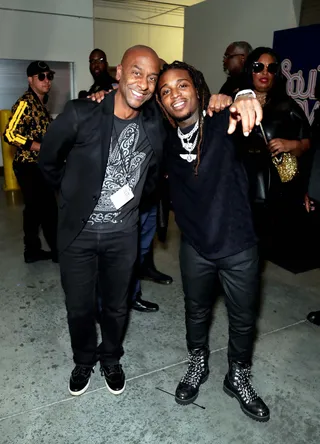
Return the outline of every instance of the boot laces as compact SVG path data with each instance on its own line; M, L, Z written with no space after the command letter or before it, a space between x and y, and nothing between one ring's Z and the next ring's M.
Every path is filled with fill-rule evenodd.
M196 354L189 351L188 356L189 363L188 368L185 374L182 378L180 382L191 386L197 388L200 384L201 378L203 374L205 367L205 360L203 354Z
M239 391L239 393L243 401L247 404L248 404L252 402L258 398L258 395L256 391L252 385L250 377L251 377L251 372L250 367L246 367L248 368L236 368L234 377L235 383Z

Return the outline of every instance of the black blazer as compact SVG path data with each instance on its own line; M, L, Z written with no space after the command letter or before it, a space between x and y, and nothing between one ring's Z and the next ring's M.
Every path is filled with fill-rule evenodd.
M58 225L58 248L61 253L73 241L83 228L91 214L99 198L106 169L113 126L114 104L114 97L116 92L111 93L99 104L90 100L79 99L68 102L64 110L50 126L43 140L39 156L39 166L46 180L59 192L58 197L59 218ZM143 194L149 194L153 192L157 183L161 166L165 131L163 127L161 114L155 102L145 104L142 111L142 124L153 151L153 155L150 162Z

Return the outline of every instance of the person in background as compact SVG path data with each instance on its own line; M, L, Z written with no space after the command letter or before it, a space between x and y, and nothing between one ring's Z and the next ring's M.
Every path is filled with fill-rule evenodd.
M159 310L158 304L142 299L141 280L149 280L159 284L170 285L173 281L172 277L157 270L154 263L154 254L153 243L157 228L157 221L159 185L156 191L140 208L140 240L139 245L140 249L139 260L139 264L137 268L137 277L132 295L132 301L131 305L132 309L142 312L154 312ZM163 183L160 178L159 184Z
M52 119L46 107L48 96L54 77L54 73L45 61L33 61L27 68L27 73L29 88L16 102L12 109L12 115L9 121L4 134L5 140L16 148L16 152L13 162L13 169L22 192L25 206L23 213L24 251L24 259L27 264L38 261L51 259L55 262L58 262L56 242L57 222L57 206L54 193L43 177L38 165L38 158L41 147L42 140ZM51 251L43 251L38 233L41 226L46 241Z
M299 218L303 218L303 203L307 185L306 162L308 158L307 153L310 147L310 126L306 116L302 109L292 98L287 95L285 80L281 72L281 59L270 47L258 47L249 55L245 66L243 87L252 89L262 107L264 112L261 126L255 127L247 138L240 135L239 143L242 153L249 180L249 191L253 212L256 231L260 239L261 253L264 259L272 260L281 266L296 270L302 261L308 259L300 252L304 242L304 235ZM281 180L277 164L288 157L292 165L292 177L285 181ZM297 169L295 173L293 161L297 163Z
M131 306L134 310L142 312L154 312L159 310L158 304L142 299L141 279L150 280L159 284L170 285L173 281L172 277L157 270L154 263L154 249L153 247L154 239L157 229L157 222L159 222L159 202L161 199L162 208L168 208L168 202L164 201L169 198L165 194L166 186L165 180L161 177L158 186L154 193L146 200L142 201L140 208L140 245L139 263L137 269L137 278L133 289ZM161 213L167 224L168 214ZM160 58L160 69L166 62ZM158 234L161 229L158 226Z
M100 49L96 48L90 53L89 60L90 72L94 79L94 83L88 91L88 95L95 93L102 90L108 91L113 89L113 87L118 85L118 81L111 76L108 71L108 66L107 57L104 51Z
M241 84L244 65L248 56L252 52L252 48L250 44L244 41L240 41L231 43L227 48L223 57L223 68L226 73L228 77L226 81L220 90L220 94L224 94L229 96L233 96L239 89Z

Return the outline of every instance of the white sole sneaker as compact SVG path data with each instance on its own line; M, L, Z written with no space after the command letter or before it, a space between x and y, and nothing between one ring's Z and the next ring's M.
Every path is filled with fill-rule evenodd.
M106 379L105 382L106 386L110 393L114 394L115 395L119 395L123 393L126 387L126 380L123 387L121 390L119 390L115 391L111 389L108 385Z
M89 379L87 383L84 387L84 388L78 391L72 391L70 388L70 380L69 382L68 389L69 393L73 396L79 396L86 392L90 384L92 373L94 373L95 366L93 366L92 369L92 371L90 375Z
M75 392L70 389L70 386L68 386L69 393L74 396L79 396L86 392L90 384L90 378L88 382L86 385L83 389L79 391L75 391Z

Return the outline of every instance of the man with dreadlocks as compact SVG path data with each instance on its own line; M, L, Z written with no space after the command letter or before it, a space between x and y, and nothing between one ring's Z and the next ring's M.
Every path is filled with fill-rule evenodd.
M269 409L253 388L250 378L250 371L255 331L257 298L259 282L257 245L251 217L246 174L230 135L235 129L244 100L235 101L231 108L211 117L204 117L211 94L202 74L187 63L177 62L164 66L159 78L157 100L174 129L169 137L167 160L168 175L176 221L182 233L180 252L180 264L185 300L187 340L189 364L186 372L177 386L175 397L177 403L185 405L193 402L198 395L200 385L207 380L209 373L208 361L209 355L209 329L214 296L213 292L215 281L218 275L224 288L229 319L229 344L228 349L229 369L225 377L223 389L228 395L237 399L243 411L251 418L260 421L269 421ZM259 122L262 118L258 103L252 101L252 113L249 119Z

